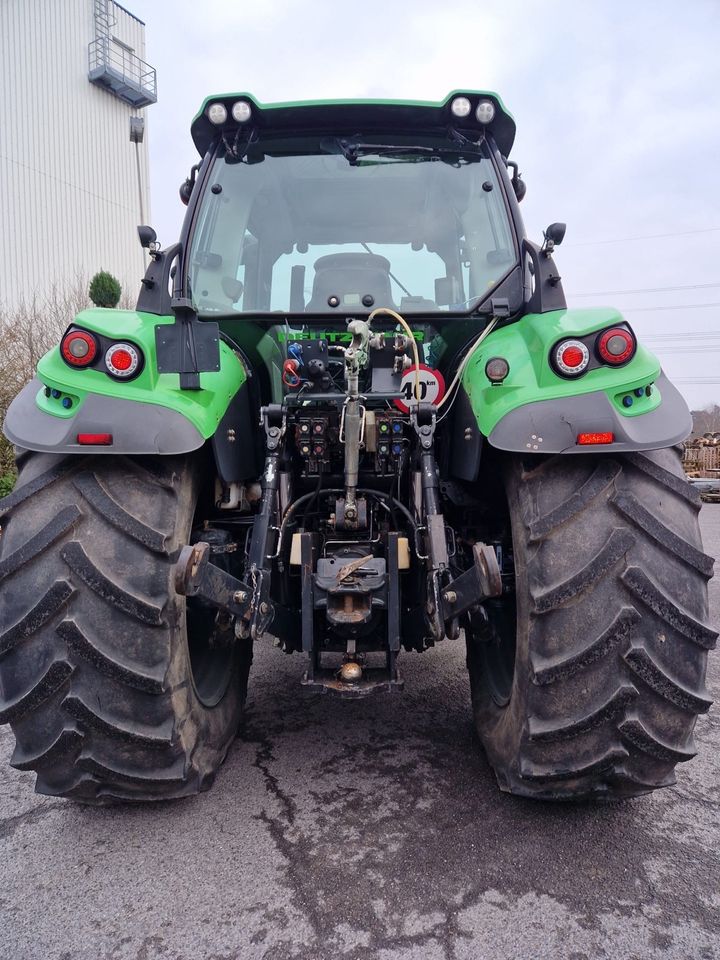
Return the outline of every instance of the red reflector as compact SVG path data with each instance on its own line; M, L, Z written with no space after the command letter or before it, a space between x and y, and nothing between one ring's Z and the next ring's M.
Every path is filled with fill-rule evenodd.
M570 377L576 377L580 375L587 369L590 358L589 350L583 340L571 339L562 341L554 346L551 355L551 362L555 369L561 376Z
M105 363L107 370L111 375L120 379L127 379L137 374L140 370L142 355L138 348L129 343L121 342L113 345L105 352Z
M77 443L83 445L113 445L113 436L109 433L82 433L77 435Z
M582 433L577 436L577 443L581 445L602 444L608 444L614 442L614 433L610 432L603 432L591 433Z
M579 366L583 362L584 356L582 351L577 347L572 346L564 349L561 355L562 362L568 367L575 368Z
M125 371L129 369L133 362L133 358L127 350L120 349L112 351L109 357L109 363L116 369L120 371Z

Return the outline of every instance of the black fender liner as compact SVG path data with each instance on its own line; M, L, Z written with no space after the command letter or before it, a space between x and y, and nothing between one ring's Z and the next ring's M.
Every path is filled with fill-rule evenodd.
M96 394L89 394L76 414L68 418L55 417L42 411L36 404L36 396L44 385L36 378L27 384L10 405L3 426L3 431L8 440L16 446L39 452L66 453L100 452L110 454L182 454L200 448L206 440L192 423L181 414L167 407L149 403L115 398ZM111 433L113 438L113 445L93 446L77 444L78 433Z
M686 401L662 371L654 383L661 394L661 403L654 410L632 417L624 416L616 410L603 390L571 397L544 400L522 405L506 414L491 431L488 439L491 445L499 449L516 452L560 453L564 454L658 449L671 446L685 439L692 430L692 421ZM586 432L613 432L615 439L612 444L581 445L577 444L577 435Z

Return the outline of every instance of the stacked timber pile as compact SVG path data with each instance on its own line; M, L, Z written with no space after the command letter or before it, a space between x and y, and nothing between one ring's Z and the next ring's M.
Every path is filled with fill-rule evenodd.
M720 471L720 431L690 438L684 443L683 464L686 473L692 476L718 476L717 471Z

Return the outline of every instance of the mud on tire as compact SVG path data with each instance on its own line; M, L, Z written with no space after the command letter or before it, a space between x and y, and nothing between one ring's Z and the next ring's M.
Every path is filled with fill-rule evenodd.
M0 722L11 724L16 740L12 766L37 773L36 791L97 804L114 799L162 799L190 795L210 786L236 732L246 692L252 650L246 646L216 653L188 633L185 599L174 592L170 574L180 546L188 541L200 487L199 460L190 458L61 457L24 452L19 459L20 477L15 491L0 504Z
M713 560L702 551L698 520L700 499L684 478L676 449L619 456L558 456L539 460L512 458L508 461L507 492L512 527L517 593L517 629L514 638L483 630L468 631L468 662L475 724L502 789L521 795L552 799L598 794L635 795L674 783L674 765L694 756L693 731L697 716L712 705L704 683L708 650L715 645L717 634L708 624L707 580L712 576ZM488 643L510 643L516 639L514 665L511 660L506 703L498 695L488 671Z

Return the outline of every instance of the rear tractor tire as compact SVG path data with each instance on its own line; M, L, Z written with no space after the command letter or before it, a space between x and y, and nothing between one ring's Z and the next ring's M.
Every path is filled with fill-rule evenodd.
M214 631L214 615L175 593L170 576L180 546L189 541L201 490L201 464L198 458L63 457L25 452L20 455L18 486L0 505L0 722L9 722L17 740L11 763L16 769L36 771L36 791L95 804L119 800L157 800L192 795L210 786L236 733L246 693L251 657L250 644L219 645Z
M486 625L476 618L466 632L473 711L476 727L502 790L540 799L568 799L591 795L634 796L674 783L674 766L694 756L693 731L697 717L712 705L704 683L708 650L715 645L717 633L708 626L707 582L712 575L713 560L702 551L698 520L700 499L684 478L676 449L615 456L560 456L538 459L507 458L506 487L517 593L491 607Z

